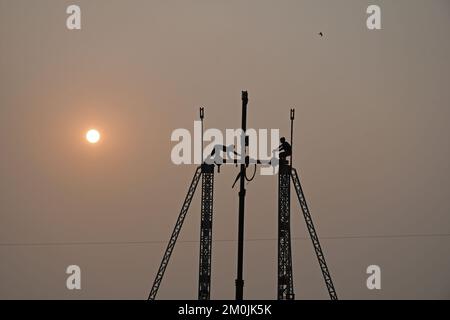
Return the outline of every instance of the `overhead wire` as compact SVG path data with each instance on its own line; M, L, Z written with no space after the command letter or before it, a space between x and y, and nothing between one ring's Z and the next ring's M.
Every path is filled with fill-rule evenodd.
M62 246L83 246L106 245L138 245L159 244L163 244L167 243L167 240L145 240L143 241L73 241L51 242L6 242L0 243L0 247L17 247ZM328 236L322 236L320 240L335 240L358 239L387 239L422 238L427 238L450 237L450 233L439 233L433 234L410 234L364 235L350 235ZM248 242L275 241L278 239L274 237L263 237L261 238L249 238L244 241ZM180 239L176 243L198 243L200 240L184 240ZM236 242L236 239L216 239L212 242ZM310 237L292 237L292 240L310 240Z

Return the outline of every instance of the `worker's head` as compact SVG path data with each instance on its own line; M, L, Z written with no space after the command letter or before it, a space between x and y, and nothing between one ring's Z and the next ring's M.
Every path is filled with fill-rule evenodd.
M286 141L285 137L281 137L280 140L281 143L284 143Z

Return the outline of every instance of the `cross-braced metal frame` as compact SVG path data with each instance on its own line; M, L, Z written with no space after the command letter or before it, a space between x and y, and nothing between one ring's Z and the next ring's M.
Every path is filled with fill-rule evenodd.
M291 251L290 196L290 183L292 179L309 234L322 272L329 295L332 300L337 300L337 295L312 219L302 188L296 168L292 168L292 155L290 165L286 159L279 160L278 185L278 288L277 292L279 300L291 300L295 299L293 280L292 255ZM202 177L201 212L200 235L198 300L209 300L211 291L211 267L214 185L214 171L216 164L205 164L200 165L196 170L159 268L148 299L154 300L159 288L185 218L189 208L200 178ZM242 159L246 162L240 164L240 172L236 180L240 179L239 204L238 253L238 263L236 285L236 300L243 300L243 255L245 192L244 183L253 179L247 179L245 171L248 165L248 156L241 154ZM243 108L242 127L244 133L246 129L247 106L248 100L247 92L243 90L242 95ZM295 110L291 108L291 145L293 137L293 123ZM204 110L200 107L200 117L202 121L202 137L203 135L203 124ZM256 164L264 164L259 160L254 160L256 171ZM203 150L201 156L203 160ZM272 159L269 164L273 164ZM235 159L232 163L237 163Z
M212 241L213 208L214 180L214 165L202 164L202 189L201 212L201 216L199 264L199 277L198 300L210 300L211 276Z

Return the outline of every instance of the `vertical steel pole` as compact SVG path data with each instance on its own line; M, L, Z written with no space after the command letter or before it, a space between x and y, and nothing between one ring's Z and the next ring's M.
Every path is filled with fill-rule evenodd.
M293 157L293 126L295 114L295 109L290 109L290 117L291 123L290 134L291 150L291 154L290 165L292 169Z
M204 111L204 107L200 107L200 111L201 129L201 145L200 143L201 149L201 154L200 165L203 164L203 131L204 131L203 127Z
M242 123L241 127L243 132L242 131L243 138L241 135L241 153L240 176L239 206L238 221L238 245L237 268L237 277L235 281L236 288L236 292L235 296L236 300L243 300L243 289L244 285L243 274L243 262L244 240L244 224L245 202L245 197L246 193L245 186L245 174L246 166L245 162L246 156L246 141L245 137L246 131L247 113L248 95L247 91L242 91Z

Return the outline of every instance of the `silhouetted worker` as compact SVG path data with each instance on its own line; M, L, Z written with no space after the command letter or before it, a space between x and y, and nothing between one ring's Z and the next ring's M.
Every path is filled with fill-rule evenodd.
M276 150L280 151L280 152L279 156L281 160L286 160L286 156L287 157L292 155L292 148L290 144L286 141L285 137L282 137L280 140L281 144L280 145Z
M240 156L235 150L235 146L233 145L227 145L229 146L221 145L215 145L210 155L209 159L205 159L208 160L205 162L210 163L222 164L223 162L223 158L220 153L222 153L226 154L227 159L231 160L236 159L234 156L235 155L239 157Z

